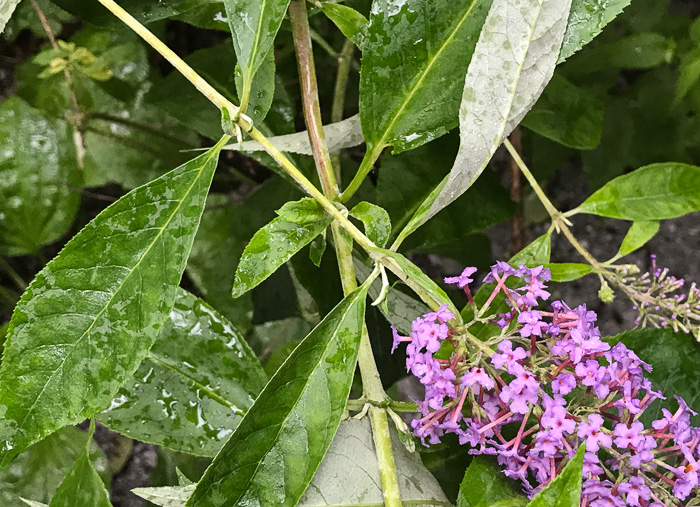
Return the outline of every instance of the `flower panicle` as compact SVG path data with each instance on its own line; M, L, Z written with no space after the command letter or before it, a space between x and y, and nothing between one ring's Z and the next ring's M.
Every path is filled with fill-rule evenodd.
M662 408L663 417L646 428L639 418L654 401L665 398L644 375L652 368L621 342L612 346L603 340L596 324L597 316L584 305L572 308L562 301L553 301L548 311L536 308L550 297L546 283L552 278L546 268L513 267L498 261L483 280L497 285L484 306L474 315L501 327L496 352L490 357L470 358L461 344L460 331L448 328L453 316L445 306L413 321L410 336L403 337L394 329L393 351L406 342L406 368L425 386L425 399L419 403L420 416L410 423L415 435L427 446L439 443L446 434L456 434L460 444L471 446L469 453L495 455L506 476L520 480L530 498L557 476L581 445L585 445L581 507L632 505L646 507L679 504L698 495L698 475L700 471L700 428L692 427L690 417L696 413L679 397L675 413ZM505 296L511 311L492 317L480 317L500 292ZM476 269L469 267L459 276L444 280L464 290L473 305L469 286Z

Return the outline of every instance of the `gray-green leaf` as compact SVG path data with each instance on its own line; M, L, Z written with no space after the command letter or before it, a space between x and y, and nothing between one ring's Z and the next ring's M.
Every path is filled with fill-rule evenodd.
M513 480L506 477L503 473L503 469L490 456L475 456L468 468L461 484L457 501L457 507L489 507L497 503L503 507L517 507L526 505L528 499L522 494L520 485Z
M381 207L371 203L364 201L358 204L350 211L350 215L362 222L365 228L365 232L369 239L381 248L385 247L389 239L392 228L389 214Z
M81 178L66 123L47 119L19 98L13 97L0 104L0 137L3 141L0 153L0 255L24 255L37 252L41 247L57 240L69 230L78 209L79 193L73 188L81 186Z
M246 114L251 117L255 124L259 123L264 120L272 104L275 90L275 73L276 71L274 53L273 51L269 51L261 63L253 78L250 91L249 101ZM244 77L239 63L235 65L235 77L236 89L239 97L242 96L244 86Z
M185 486L174 486L146 488L136 488L131 491L140 497L145 499L152 503L161 507L183 507L195 488L194 484Z
M259 284L268 277L300 250L325 230L332 220L331 215L327 214L319 219L300 224L288 221L281 216L270 222L255 234L246 248L241 258L237 268L232 291L233 297L238 297ZM301 220L304 213L290 204L283 207L285 215ZM295 203L300 207L308 206L308 198ZM321 210L320 206L314 202L316 211Z
M330 20L338 27L341 32L359 48L362 49L369 22L363 15L351 7L342 4L324 3L322 7L323 11Z
M575 456L566 465L560 474L558 475L527 504L527 507L578 507L581 501L582 473L583 460L585 451L585 444L580 446Z
M241 101L244 101L244 96L251 91L254 76L269 52L272 48L274 40L279 29L289 4L290 0L224 0L228 23L233 37L233 44L243 78L241 92Z
M641 221L658 220L678 217L688 213L700 210L700 167L678 163L657 163L640 168L630 173L611 180L582 203L576 210L579 212L626 220Z
M522 119L539 97L552 76L566 26L571 0L494 0L484 25L467 73L460 110L460 149L450 175L426 215L412 219L422 223L450 203L470 187L486 166L496 149Z
M654 237L659 230L660 224L658 220L653 220L649 221L637 221L633 222L623 240L616 257L619 258L623 257L631 253L645 245L650 239Z
M378 0L373 3L367 35L364 42L360 86L360 116L368 148L366 156L375 159L384 147L391 144L396 152L414 148L446 133L459 123L457 116L462 81L492 0L408 0L400 3L390 0Z
M0 33L2 33L5 27L16 7L19 4L20 0L7 0L9 1L4 1L2 5L0 5Z
M630 4L632 0L611 0L604 2L597 0L573 0L571 6L567 28L559 55L558 63L561 63L587 44L602 31L602 29L618 15Z
M264 386L267 378L259 361L242 336L227 320L204 302L180 288L173 308L158 339L130 382L121 389L109 408L99 415L99 420L111 429L125 434L134 439L159 445L190 454L212 457L216 454Z
M14 311L8 333L0 374L0 466L6 465L17 453L61 427L79 422L108 406L120 387L130 378L152 345L171 309L201 216L223 141L210 151L146 185L133 190L103 211L68 243L62 251L33 280Z
M0 504L4 507L24 507L20 497L46 503L50 501L58 487L73 465L77 457L84 450L88 437L87 433L74 427L66 427L54 433L18 455L10 467L0 472ZM109 486L109 475L107 459L95 442L90 442L90 458L106 485Z
M325 317L317 327L303 340L269 382L204 475L187 505L193 507L240 505L296 505L307 487L334 437L346 404L356 365L358 348L363 327L367 287L363 286L349 295Z

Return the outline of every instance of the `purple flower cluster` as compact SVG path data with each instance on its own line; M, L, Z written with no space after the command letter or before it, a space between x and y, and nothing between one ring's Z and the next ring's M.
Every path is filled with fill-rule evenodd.
M646 428L639 418L655 400L665 399L644 375L652 369L621 342L612 347L601 339L595 314L582 305L573 309L560 301L552 302L551 311L535 310L540 301L550 297L545 282L551 278L547 268L513 267L499 261L483 281L497 284L492 294L472 322L492 322L502 329L494 341L498 349L489 357L482 353L470 359L467 352L468 331L450 329L447 324L454 316L444 307L413 322L411 335L403 338L394 330L394 351L401 342L407 342L407 367L425 387L425 400L418 405L421 417L412 421L413 432L426 445L439 443L444 434L456 433L461 444L470 444L470 453L496 455L507 476L521 480L526 494L533 496L559 473L581 444L585 444L581 506L643 506L681 505L697 496L700 453L700 429L690 426L692 411L682 399L677 398L679 409L673 413L663 408L663 417ZM483 317L486 307L502 292L511 306L510 311L493 317ZM473 303L468 285L476 269L468 268L458 277L445 279L463 289ZM505 286L508 278L521 280L521 286L515 289Z

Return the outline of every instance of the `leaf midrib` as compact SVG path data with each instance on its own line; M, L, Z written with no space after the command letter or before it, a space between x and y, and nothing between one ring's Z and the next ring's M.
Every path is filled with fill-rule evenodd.
M316 364L307 378L299 395L293 404L287 415L283 419L273 439L271 444L257 462L255 469L250 476L241 492L235 501L237 502L243 497L249 486L255 477L264 460L275 445L282 430L286 425L287 421L299 403L308 386L313 375L318 369L318 368L334 340L332 338L327 340L324 350ZM343 322L346 318L348 314L352 311L357 300L357 295L353 301L348 303L348 307L338 322ZM255 406L267 391L268 387L271 383L271 380L263 390L249 409L248 414L252 412ZM277 371L281 371L284 366L291 358L293 354L292 353ZM208 492L212 485L209 485L200 497L201 499ZM230 472L217 481L218 483L233 472ZM244 421L242 420L238 427L240 428ZM336 330L333 334L334 337L338 327L337 325Z
M473 0L471 5L460 19L450 34L444 41L438 50L428 61L423 71L419 73L408 93L397 110L388 126L385 128L381 138L376 144L380 149L386 146L387 138L406 108L422 85L427 76L436 62L444 51L452 42L458 31L470 16L473 9L483 0Z
M95 317L90 325L72 345L72 347L44 384L41 390L28 410L19 426L23 426L29 416L33 411L45 391L46 388L60 370L62 370L67 360L80 343L94 327L100 318L110 306L126 282L137 270L143 260L158 241L185 201L200 178L205 168L211 161L215 153L218 153L217 146L221 144L221 141L211 152L206 158L199 169L199 173L185 193L183 197L148 247L134 265L134 266L124 278L100 311Z

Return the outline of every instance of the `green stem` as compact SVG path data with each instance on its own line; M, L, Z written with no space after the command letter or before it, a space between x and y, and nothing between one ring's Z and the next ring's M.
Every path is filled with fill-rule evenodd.
M8 274L8 275L14 282L20 290L24 291L27 287L27 283L17 272L5 258L0 257L0 268Z
M376 162L384 149L384 145L375 145L368 151L366 153L356 174L351 182L343 192L340 197L341 202L347 202L359 188L367 176L372 170Z
M331 114L331 123L336 123L342 121L344 113L346 94L349 76L355 47L352 41L346 40L338 59L338 71L335 86ZM341 165L340 152L335 152L331 154L331 158L336 174L336 179L340 181Z
M375 450L379 464L380 477L382 485L384 504L387 507L402 507L400 492L393 451L386 410L372 406L369 408L369 414L372 427L372 433L375 446Z

